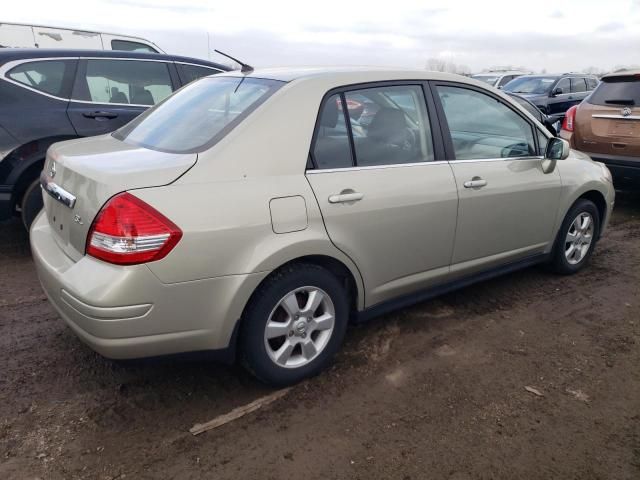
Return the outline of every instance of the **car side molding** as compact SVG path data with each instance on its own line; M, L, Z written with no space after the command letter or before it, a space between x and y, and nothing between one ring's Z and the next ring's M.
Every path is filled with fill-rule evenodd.
M354 321L356 323L363 323L390 312L401 309L474 284L528 267L546 262L550 257L550 253L543 253L530 256L520 260L496 267L445 283L374 305L358 312Z

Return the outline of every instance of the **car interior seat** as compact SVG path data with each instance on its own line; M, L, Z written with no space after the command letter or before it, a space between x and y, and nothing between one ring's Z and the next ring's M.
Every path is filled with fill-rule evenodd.
M125 94L122 92L116 87L112 87L111 92L110 103L121 103L128 104L129 102Z
M331 101L326 102L321 115L320 122L320 130L315 144L314 153L314 159L318 168L338 168L352 165L351 156L346 129L342 132L334 132L338 124L339 115L343 114L338 110L338 105L332 96Z

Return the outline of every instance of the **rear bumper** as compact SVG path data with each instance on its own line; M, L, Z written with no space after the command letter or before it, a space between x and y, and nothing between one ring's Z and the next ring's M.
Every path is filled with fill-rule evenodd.
M171 284L163 284L146 265L122 266L112 265L87 256L75 262L68 258L56 243L45 215L40 214L33 224L30 237L33 255L39 278L46 295L61 317L81 340L103 356L116 359L144 358L186 352L219 350L229 348L234 329L244 307L238 299L250 286L258 284L266 274L237 275Z
M596 153L584 152L594 160L605 164L611 172L614 182L615 188L633 187L640 188L640 157L621 156Z

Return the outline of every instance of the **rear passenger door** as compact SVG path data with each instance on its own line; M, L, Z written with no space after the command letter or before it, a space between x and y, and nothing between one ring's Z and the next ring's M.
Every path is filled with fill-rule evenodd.
M571 102L571 106L580 104L584 98L588 95L588 88L587 83L585 78L581 77L573 77L570 79L571 83L571 92L573 98Z
M549 169L549 161L542 159L548 135L500 98L478 88L454 83L434 82L434 96L438 106L449 160L455 176L459 195L458 217L451 269L452 278L473 273L544 252L552 240L561 185L558 169Z
M435 108L429 92L420 84L397 84L393 83L353 87L327 95L322 104L311 149L307 178L317 198L329 237L335 245L352 259L360 269L366 289L365 305L370 306L397 296L410 293L442 281L448 274L454 237L458 202L455 182L450 166L442 160L444 153L439 129L435 122Z
M71 101L68 110L69 117L79 136L91 136L111 132L127 123L151 106L159 102L171 94L176 87L175 71L172 79L171 71L174 67L171 62L161 61L101 58L80 59Z

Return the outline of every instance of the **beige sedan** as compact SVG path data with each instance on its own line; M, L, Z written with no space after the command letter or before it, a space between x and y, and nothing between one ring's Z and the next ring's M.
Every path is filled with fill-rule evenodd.
M362 69L303 69L236 72L205 78L187 86L112 135L58 143L50 148L41 178L45 207L31 229L32 248L42 286L60 315L80 339L105 356L118 359L204 351L239 357L259 379L277 385L291 384L324 369L339 348L349 321L366 319L514 269L545 262L564 275L584 268L610 217L615 194L607 168L572 150L562 139L552 138L543 126L505 95L474 80L440 73Z

